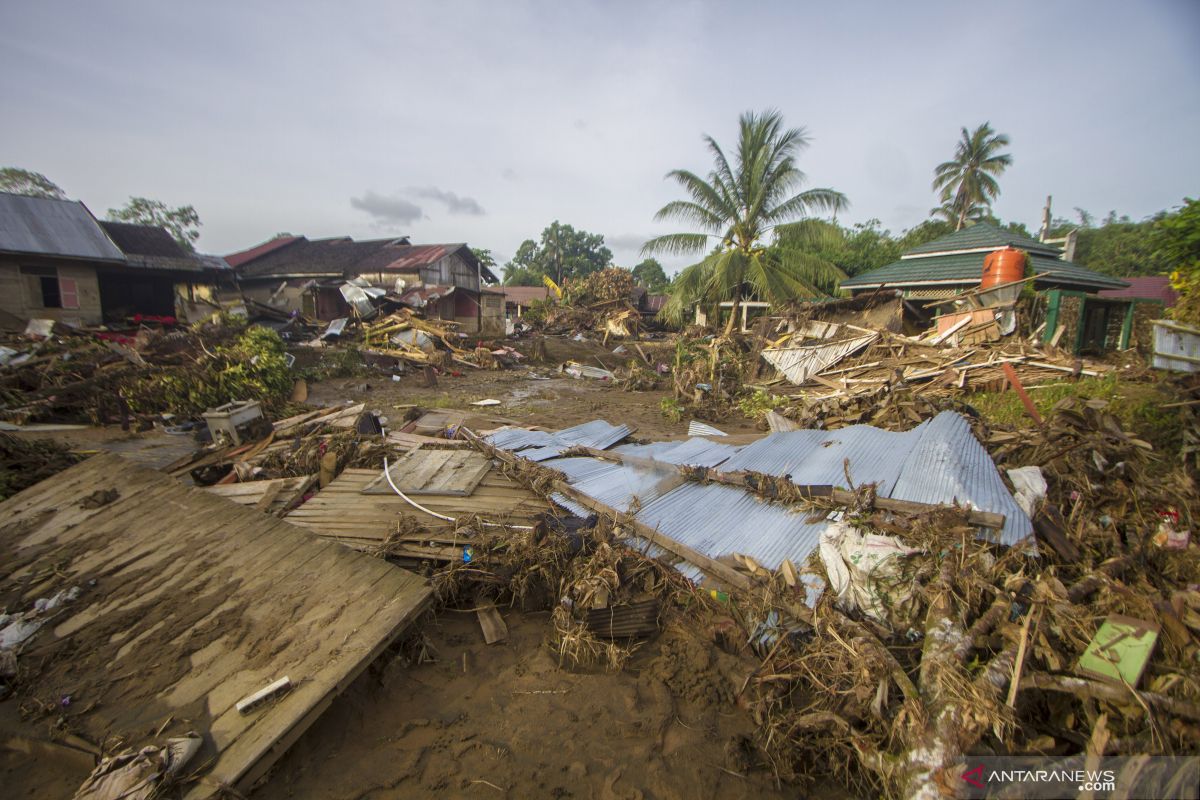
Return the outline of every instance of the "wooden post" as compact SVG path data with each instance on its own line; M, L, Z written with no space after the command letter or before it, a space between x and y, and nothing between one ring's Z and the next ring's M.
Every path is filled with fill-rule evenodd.
M1044 421L1040 415L1028 394L1021 383L1017 374L1011 363L1006 362L1002 364L1002 368L1010 385L1018 395L1031 418L1040 426L1044 426Z

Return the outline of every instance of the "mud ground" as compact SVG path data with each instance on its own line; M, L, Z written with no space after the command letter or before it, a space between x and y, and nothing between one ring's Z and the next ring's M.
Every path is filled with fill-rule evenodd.
M635 426L637 438L662 439L686 437L687 421L673 422L663 415L660 405L663 398L670 397L669 378L663 379L662 388L651 391L625 391L611 382L588 378L574 379L558 371L558 366L569 359L592 366L616 369L641 358L637 353L615 354L595 341L576 342L565 338L546 338L546 360L537 363L527 360L517 367L503 370L482 370L456 364L452 373L439 376L435 388L426 388L422 374L411 370L395 381L389 372L378 368L362 377L327 380L309 384L309 404L325 405L348 401L367 403L369 409L382 411L386 415L405 412L411 404L430 409L462 409L502 421L559 429L598 419ZM661 343L642 343L642 349L652 363L672 363L674 349ZM756 432L752 423L739 416L716 425L730 434ZM501 404L481 409L470 404L485 399L499 400ZM527 342L519 339L517 343L527 348Z
M544 643L549 614L506 612L508 642L486 646L474 613L444 611L422 628L435 663L410 665L397 656L365 673L277 764L251 800L295 798L363 799L472 797L487 798L569 798L611 800L793 797L796 789L777 790L770 771L749 761L745 744L753 729L749 716L723 701L733 694L741 661L687 641L688 634L670 631L642 647L622 674L579 674L559 668L554 654Z

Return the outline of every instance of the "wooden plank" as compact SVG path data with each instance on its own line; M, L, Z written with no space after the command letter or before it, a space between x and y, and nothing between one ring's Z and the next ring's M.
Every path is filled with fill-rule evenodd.
M0 566L0 579L9 594L24 603L68 582L85 587L79 600L62 607L53 624L38 632L30 645L39 648L69 638L75 657L68 662L51 661L21 690L39 695L62 682L67 669L72 683L89 685L89 701L71 716L81 734L96 741L115 733L135 748L150 743L165 713L201 726L214 750L203 765L207 772L189 791L188 798L208 797L222 783L244 792L430 601L431 593L424 579L207 491L188 488L166 476L106 453L76 466L0 504L0 536L8 556ZM285 674L295 682L294 691L243 716L233 706L238 700ZM118 500L96 509L79 508L79 501L98 489L117 488ZM266 493L302 484L289 479L262 483Z
M505 641L508 635L508 629L502 617L492 601L487 601L480 604L476 611L486 644L490 645Z
M454 454L458 457L452 460L449 467L434 477L421 493L464 496L472 495L478 485L492 469L490 460L472 450L465 450Z
M1012 365L1005 362L1002 366L1004 373L1010 385L1019 397L1027 412L1037 425L1043 426L1044 422L1037 409L1021 382L1015 370Z
M259 500L255 503L254 508L259 511L267 511L279 495L284 486L283 480L275 480L270 482L270 486L262 494Z

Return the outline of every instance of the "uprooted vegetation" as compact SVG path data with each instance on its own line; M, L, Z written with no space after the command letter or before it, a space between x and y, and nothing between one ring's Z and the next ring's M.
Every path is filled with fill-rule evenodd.
M282 339L271 330L229 317L191 327L166 331L143 327L135 337L98 339L87 333L62 332L39 342L29 351L31 357L11 367L4 377L0 395L4 416L20 423L46 420L102 424L133 416L154 417L165 414L189 419L233 399L258 399L268 410L279 410L293 386Z
M1194 530L1194 476L1179 462L1160 464L1151 444L1125 432L1115 417L1095 405L1069 399L1058 404L1041 429L992 428L977 418L974 428L1000 467L1041 465L1049 490L1034 515L1039 540L1005 548L981 537L961 511L949 508L912 515L884 512L864 493L838 523L852 536L889 537L897 551L889 569L859 573L849 595L838 595L827 563L817 556L800 570L825 586L815 605L806 605L806 585L790 566L773 572L743 558L749 588L730 591L724 603L623 542L631 531L622 517L564 533L500 532L478 534L470 563L452 565L436 577L446 600L471 605L478 597L554 610L547 643L567 667L621 669L640 641L605 640L587 626L586 609L620 609L650 598L659 601L664 626L671 617L706 638L694 645L723 650L756 665L721 701L748 708L760 730L748 763L800 785L833 774L861 795L935 798L949 792L953 771L970 754L1034 754L1061 756L1092 748L1103 754L1195 754L1200 746L1200 687L1196 667L1200 621L1200 557L1196 547L1164 546L1160 526L1168 509L1178 516L1177 528ZM1115 613L1161 626L1162 638L1140 685L1124 685L1077 673L1075 667L1104 620ZM517 461L511 474L544 496L553 492L557 476L544 467ZM822 516L829 507L763 487L764 496ZM928 409L918 404L908 412L919 416ZM1146 479L1153 466L1163 478Z

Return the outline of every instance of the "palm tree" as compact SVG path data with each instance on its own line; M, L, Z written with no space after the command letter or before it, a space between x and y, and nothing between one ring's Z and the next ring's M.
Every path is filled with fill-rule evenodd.
M655 216L656 221L676 220L692 224L701 232L668 234L646 242L642 254L706 254L702 260L680 271L671 295L662 312L665 318L680 323L687 309L698 303L733 303L725 335L731 332L742 301L749 291L772 303L823 293L816 287L846 277L835 266L797 248L770 247L769 236L792 227L789 223L815 210L835 212L849 205L842 193L825 188L796 192L806 177L795 165L795 155L809 144L805 129L784 129L780 113L770 109L760 114L747 112L740 116L739 139L733 164L711 136L704 137L715 163L706 180L687 170L673 170L665 176L679 183L691 199L669 202Z
M948 201L930 210L930 218L936 220L948 223L955 226L954 230L958 230L967 222L977 222L985 220L990 212L989 206L982 203L972 203L968 205L964 214L962 209L956 208L953 202ZM962 217L962 223L958 222Z
M1007 135L996 133L986 121L972 132L963 127L953 160L942 163L936 167L933 188L941 193L939 197L943 204L950 204L957 230L961 229L978 205L983 205L990 211L991 203L999 195L999 186L996 178L1013 162L1010 154L998 152L1010 143Z

